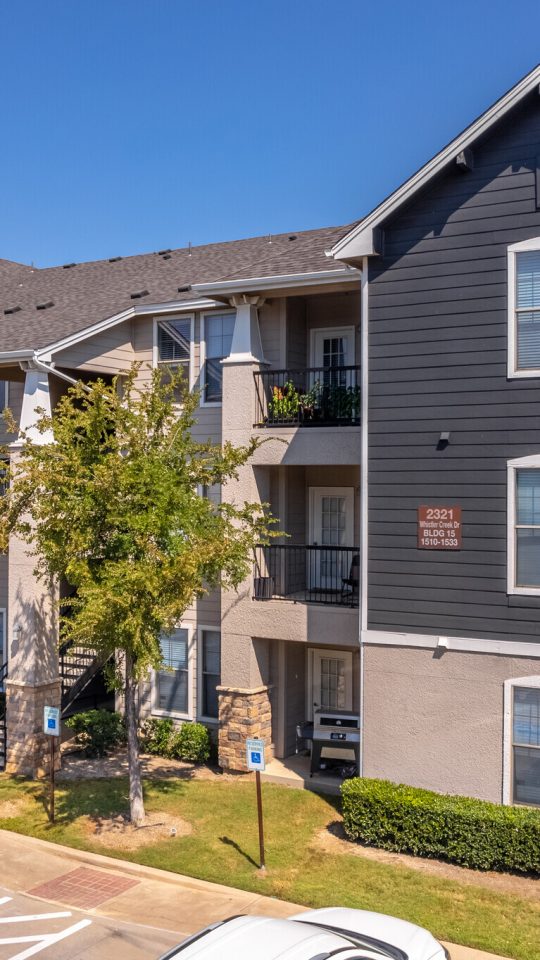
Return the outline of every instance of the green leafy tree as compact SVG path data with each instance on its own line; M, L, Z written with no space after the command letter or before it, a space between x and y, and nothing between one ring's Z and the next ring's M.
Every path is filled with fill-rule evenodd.
M237 587L249 573L253 545L270 536L272 522L260 504L216 505L200 493L203 487L233 480L255 450L257 440L243 447L196 442L192 435L198 396L185 390L181 407L174 402L183 381L173 372L164 382L162 373L155 370L146 386L139 385L137 365L108 384L100 380L88 386L79 382L62 397L51 419L41 411L39 431L54 430L54 443L38 444L25 437L21 452L8 469L6 494L0 504L0 547L7 549L10 533L26 541L35 557L36 573L44 579L66 580L75 593L61 619L63 639L95 650L122 663L115 675L124 688L129 767L131 819L136 823L145 819L138 744L137 685L150 669L163 667L160 637L171 633L193 600L215 586Z

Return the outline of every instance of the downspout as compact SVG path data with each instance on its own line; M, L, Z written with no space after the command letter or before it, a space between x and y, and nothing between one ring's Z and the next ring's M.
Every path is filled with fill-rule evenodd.
M360 752L359 775L363 777L364 763L364 715L365 660L364 638L368 620L368 449L368 419L369 405L368 390L369 386L368 349L369 344L368 323L368 257L364 257L362 262L361 285L361 502L360 515L361 555L360 564L361 578L359 624L360 688Z
M56 369L54 363L48 364L38 358L36 353L34 353L30 362L33 365L47 374L52 374L72 385L76 385L77 383L81 383L83 387L87 392L91 392L91 389L85 384Z

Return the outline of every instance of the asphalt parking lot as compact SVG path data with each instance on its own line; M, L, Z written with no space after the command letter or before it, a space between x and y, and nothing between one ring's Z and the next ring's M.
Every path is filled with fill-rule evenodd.
M177 933L93 915L11 891L0 887L0 960L25 960L34 956L44 960L139 960L155 960L164 952L182 939Z

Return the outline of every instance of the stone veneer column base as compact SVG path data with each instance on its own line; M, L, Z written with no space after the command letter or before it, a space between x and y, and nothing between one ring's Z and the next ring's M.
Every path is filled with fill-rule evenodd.
M219 763L222 768L234 771L247 771L246 748L246 739L251 738L260 738L265 740L265 755L267 762L271 757L271 709L268 686L262 686L252 689L222 686L218 688L219 702Z
M44 706L60 707L61 697L61 685L59 680L35 686L8 679L5 684L6 700L7 744L6 772L34 777L43 776L49 772L49 764L50 738L43 733ZM57 762L54 766L60 767L60 757L57 751Z

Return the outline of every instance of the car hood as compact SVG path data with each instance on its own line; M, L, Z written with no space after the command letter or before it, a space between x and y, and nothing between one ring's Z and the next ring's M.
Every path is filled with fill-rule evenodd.
M324 908L319 910L307 911L289 918L295 920L353 932L388 944L406 953L410 960L429 960L436 955L445 956L444 948L428 931L412 923L388 915L362 910L342 908Z

